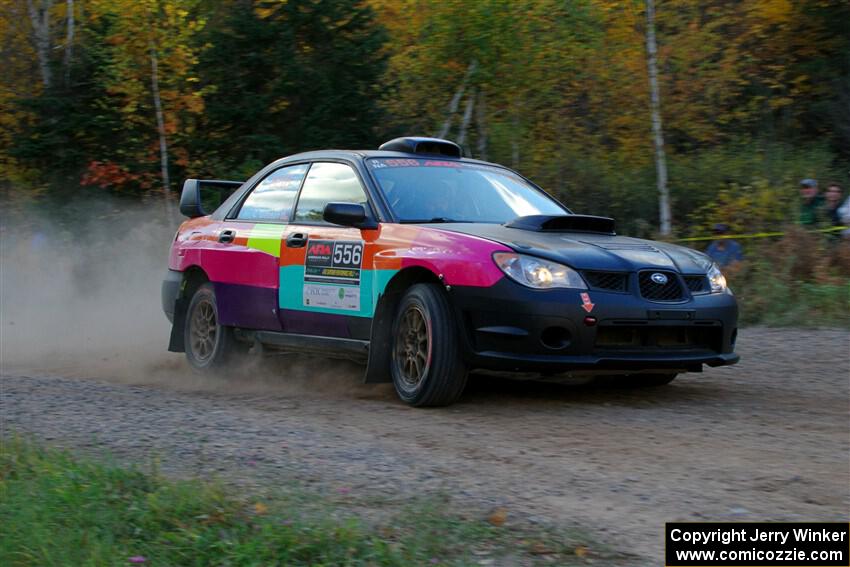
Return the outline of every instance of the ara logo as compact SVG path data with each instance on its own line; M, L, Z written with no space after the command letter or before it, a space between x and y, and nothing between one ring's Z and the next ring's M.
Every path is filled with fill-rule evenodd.
M310 245L307 252L310 255L321 255L328 256L332 254L332 251L330 246L326 244L317 244Z
M668 278L665 274L661 273L654 273L649 277L653 282L660 285L664 285L668 282Z

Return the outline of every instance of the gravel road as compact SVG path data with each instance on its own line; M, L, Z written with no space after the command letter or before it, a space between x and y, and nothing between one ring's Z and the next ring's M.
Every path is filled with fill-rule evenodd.
M217 476L257 487L293 480L320 490L389 502L428 492L449 493L457 507L483 514L495 507L507 507L510 522L582 527L613 548L642 557L637 564L656 564L662 555L664 521L847 520L850 507L850 332L839 330L782 330L754 328L740 332L741 364L682 377L667 387L643 390L567 386L475 379L461 402L451 408L416 410L397 402L390 386L358 384L359 369L346 363L278 358L224 379L188 375L179 356L155 354L145 362L117 355L82 364L56 360L39 368L4 365L0 401L3 431L24 432L60 445L96 452L107 450L118 457L143 462L155 454L169 473Z

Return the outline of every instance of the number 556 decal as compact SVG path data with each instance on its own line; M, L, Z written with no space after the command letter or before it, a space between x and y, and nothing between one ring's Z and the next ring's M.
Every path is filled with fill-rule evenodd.
M360 268L362 259L363 246L363 242L334 242L332 262L333 267Z

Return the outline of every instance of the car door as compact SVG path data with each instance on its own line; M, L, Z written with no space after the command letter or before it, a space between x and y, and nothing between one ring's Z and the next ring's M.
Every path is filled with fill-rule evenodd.
M280 320L277 313L281 243L294 207L298 192L308 170L309 164L296 164L275 169L262 178L247 194L235 211L219 224L217 240L205 254L203 266L214 286L221 324L251 329L281 330Z
M363 204L372 216L370 205L360 177L352 166L345 162L313 162L304 181L281 255L280 289L279 293L281 322L285 331L304 334L363 339L368 337L373 312L372 283L373 270L371 266L374 243L378 231L333 225L323 220L324 206L331 202L346 202Z

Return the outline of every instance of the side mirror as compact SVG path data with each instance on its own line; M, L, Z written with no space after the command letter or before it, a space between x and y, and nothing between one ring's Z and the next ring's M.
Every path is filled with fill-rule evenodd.
M181 195L179 208L181 213L190 218L205 216L216 210L233 192L241 186L243 182L231 181L187 179L184 183Z
M371 228L376 228L377 224L368 217L366 209L362 204L352 203L332 203L325 204L323 215L323 219L327 222L339 225L364 229Z

